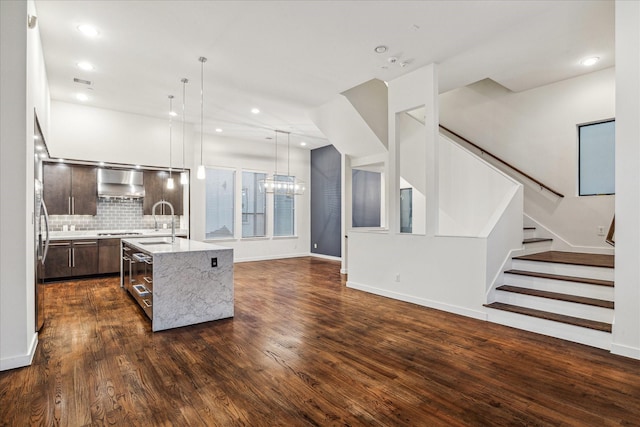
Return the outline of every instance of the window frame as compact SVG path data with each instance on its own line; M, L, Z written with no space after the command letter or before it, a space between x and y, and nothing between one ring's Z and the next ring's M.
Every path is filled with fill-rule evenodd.
M255 180L256 175L260 174L265 176L261 179L265 179L268 177L268 173L264 171L242 169L240 172L240 219L239 217L240 225L240 233L241 239L263 239L268 238L268 222L269 218L268 211L268 198L266 193L262 193L264 196L264 211L262 214L264 217L263 221L264 227L264 234L259 236L258 235L244 236L244 228L243 226L245 223L244 219L245 215L258 215L257 212L245 214L243 207L244 205L244 174L246 173L250 173L254 175L254 183L256 183L256 187L254 191L255 195L260 194L261 190L257 187L259 180Z
M205 178L204 188L205 194L205 203L204 234L204 241L213 241L236 240L237 227L236 226L236 210L237 212L236 202L237 172L238 172L236 168L213 166L205 166L206 176L209 177L211 171L223 171L232 173L232 179L229 181L233 184L231 205L232 213L232 219L231 224L233 228L230 236L211 237L207 236L207 221L208 213L207 209L208 201L208 197L207 178Z
M286 238L297 237L297 217L295 195L278 194L277 189L273 194L273 224L272 237L277 239L278 238ZM284 197L292 199L291 226L291 234L277 234L277 227L276 225L278 217L277 216L277 197ZM275 181L279 178L287 178L289 180L293 179L295 182L295 175L288 175L278 174L274 176Z
M577 133L576 138L577 136L577 196L580 197L603 196L610 195L615 195L615 123L616 117L584 123L576 125ZM582 193L582 156L581 133L581 128L592 126L614 122L614 168L613 172L614 188L612 193Z

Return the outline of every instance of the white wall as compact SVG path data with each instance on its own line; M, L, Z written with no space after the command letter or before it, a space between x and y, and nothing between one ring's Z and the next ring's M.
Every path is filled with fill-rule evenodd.
M37 15L33 2L4 2L0 3L0 94L0 166L0 344L0 371L30 364L37 344L37 334L35 330L34 243L34 228L32 220L34 209L34 146L33 141L34 111L37 112L45 139L49 136L49 94L38 26L31 30L26 29L27 15Z
M90 161L103 161L111 163L137 164L146 166L169 167L169 121L151 117L54 100L51 104L51 139L49 150L52 157ZM176 125L174 120L172 147L172 164L175 168L182 166L182 136L181 125ZM186 153L186 163L191 162L193 133L193 126L187 123L185 127Z
M151 117L63 102L53 101L52 106L52 141L50 148L52 156L80 160L100 161L161 167L169 167L168 121ZM310 251L309 234L309 201L308 192L303 196L296 196L296 238L241 239L241 225L239 221L241 209L241 170L264 172L272 174L274 170L274 144L266 142L255 142L228 138L223 136L204 134L203 161L206 167L232 168L236 170L236 227L237 239L215 242L234 248L234 260L242 261L279 258L308 255ZM200 135L191 124L187 124L185 133L186 149L186 167L191 168L191 198L189 206L191 239L205 240L205 192L204 181L197 180L195 172L200 161ZM291 174L309 183L310 171L310 151L291 146ZM182 141L181 126L174 126L173 141L173 167L182 166ZM286 173L286 143L279 139L279 154L278 173ZM272 195L268 199L268 212L271 212L272 200ZM267 221L271 231L273 217Z
M640 359L640 159L640 2L616 1L616 108L617 112L616 131L616 207L615 310L615 318L613 326L612 352L623 355Z
M597 235L597 226L608 228L614 213L614 196L577 197L577 124L615 117L615 69L607 69L519 93L512 92L492 81L486 80L442 94L440 98L440 120L443 125L462 135L565 195L564 200L553 197L525 180L525 213L555 232L572 245L580 247L608 248L603 237Z
M308 186L304 195L295 196L296 226L296 237L272 237L273 223L273 195L267 195L267 238L242 239L240 218L241 206L240 192L242 170L272 174L275 168L274 158L274 144L270 143L246 141L215 135L204 134L203 164L208 168L233 168L236 172L236 210L235 239L214 242L234 248L234 260L239 261L246 261L303 256L310 255L310 216L309 209L310 203ZM205 190L204 181L194 180L192 184L192 239L205 240ZM290 173L309 184L310 172L310 151L291 146ZM287 174L286 145L280 139L278 151L278 174ZM195 161L199 162L199 156Z

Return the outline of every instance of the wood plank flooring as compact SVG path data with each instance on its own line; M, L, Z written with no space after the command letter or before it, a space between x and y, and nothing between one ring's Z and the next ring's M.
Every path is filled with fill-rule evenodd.
M118 278L91 279L46 285L47 320L32 366L0 373L0 425L121 426L474 426L585 426L640 425L640 361L615 356L605 351L397 301L346 288L337 263L311 258L236 264L235 269L235 318L154 333L141 310L118 285Z

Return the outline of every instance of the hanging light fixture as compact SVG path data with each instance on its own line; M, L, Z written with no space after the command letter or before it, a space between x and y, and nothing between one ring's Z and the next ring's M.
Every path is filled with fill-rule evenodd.
M169 122L169 177L167 181L167 189L174 189L174 180L172 176L172 126L173 114L172 101L174 97L173 95L168 95L170 107L169 112L170 110Z
M203 127L204 95L204 80L203 76L204 64L208 59L205 57L200 57L199 60L201 63L201 107L200 140L200 163L197 169L197 179L201 180L205 179L206 175L205 168L203 164Z
M285 131L275 130L275 168L273 176L260 181L259 184L259 188L266 193L274 193L284 195L300 195L304 194L306 187L305 182L290 176L290 133ZM287 133L287 173L286 177L279 177L277 169L278 153L278 133Z
M300 180L295 177L291 177L290 172L290 134L291 133L287 132L287 179L285 191L285 194L290 195L303 195L306 189L306 184L304 181Z
M277 174L278 176L277 168L278 156L277 152L278 146L278 133L281 131L275 130L275 155L274 157L275 161L274 172L271 178L267 178L259 181L259 186L260 190L266 193L274 193L276 189L277 183Z
M186 88L186 83L188 83L188 78L182 78L181 81L183 85L182 102L182 167L183 171L181 172L180 179L180 184L184 185L188 184L189 180L188 175L185 169L185 110Z

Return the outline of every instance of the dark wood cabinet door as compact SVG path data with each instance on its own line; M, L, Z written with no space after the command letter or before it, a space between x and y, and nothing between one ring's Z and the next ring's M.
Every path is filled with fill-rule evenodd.
M49 163L43 164L43 198L47 206L49 215L67 215L71 213L71 167L65 164Z
M45 274L45 279L52 279L71 276L71 242L51 242L45 262L44 266Z
M98 245L97 241L74 241L72 245L72 275L76 276L93 275L98 273Z
M105 274L116 273L120 271L120 239L104 239L99 241L98 250L98 270L99 274Z
M152 215L152 206L157 202L163 200L163 184L166 179L166 172L160 171L144 171L143 179L145 191L145 196L143 200L143 215ZM156 211L156 214L163 214L159 206Z
M168 201L174 208L174 212L176 216L183 214L183 188L179 181L179 174L173 174L175 184L173 189L166 188L166 183L163 189L164 196L164 200ZM164 210L164 215L170 215L171 213L169 207L163 204Z
M79 166L73 166L71 170L71 174L72 192L71 190L73 214L80 215L97 215L97 171L95 167Z

